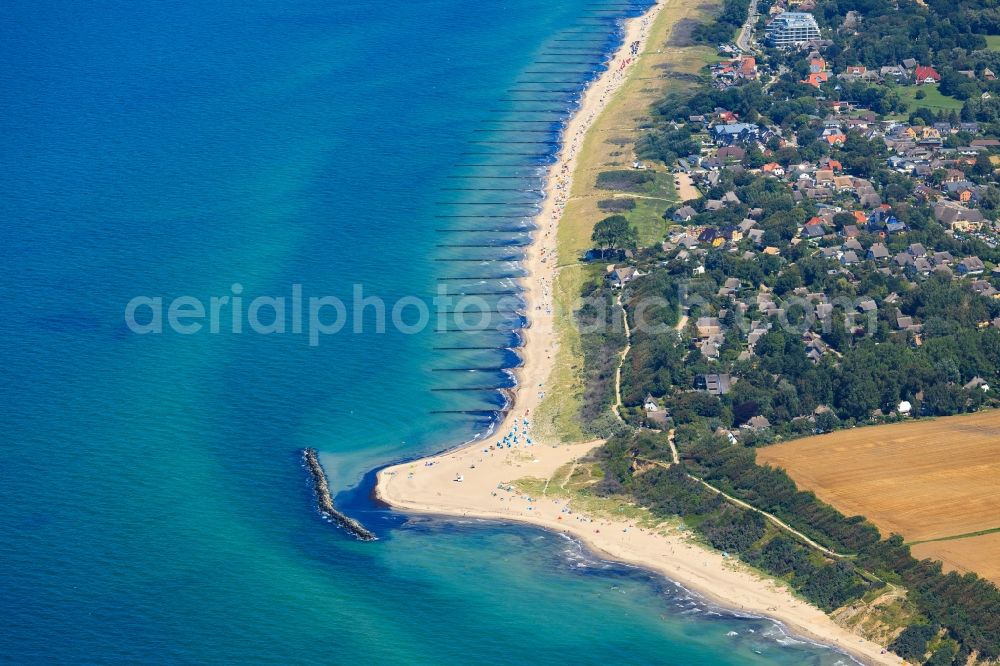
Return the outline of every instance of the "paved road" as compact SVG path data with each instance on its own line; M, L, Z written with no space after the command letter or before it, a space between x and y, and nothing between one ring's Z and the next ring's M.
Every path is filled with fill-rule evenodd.
M756 24L757 10L757 0L751 0L748 10L748 17L741 30L736 42L737 48L744 53L755 52L752 42L752 36L754 25Z

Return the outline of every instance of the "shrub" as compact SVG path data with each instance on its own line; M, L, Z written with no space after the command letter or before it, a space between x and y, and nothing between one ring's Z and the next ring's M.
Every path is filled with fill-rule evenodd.
M619 213L628 211L634 209L636 204L635 199L623 198L618 198L616 199L609 199L599 200L597 203L598 207L603 211L613 213Z
M922 661L927 648L927 643L937 634L938 629L929 625L911 625L906 628L889 646L892 651L907 661L916 662Z
M635 192L642 191L643 186L656 180L653 172L645 170L614 170L602 172L598 174L596 184L598 188L612 190Z

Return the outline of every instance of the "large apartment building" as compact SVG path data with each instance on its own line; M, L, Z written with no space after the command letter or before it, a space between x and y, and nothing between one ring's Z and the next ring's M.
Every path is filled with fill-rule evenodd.
M780 14L766 27L765 34L766 40L770 45L779 47L793 45L799 45L812 40L820 39L820 31L815 19L812 14L800 12L786 12Z

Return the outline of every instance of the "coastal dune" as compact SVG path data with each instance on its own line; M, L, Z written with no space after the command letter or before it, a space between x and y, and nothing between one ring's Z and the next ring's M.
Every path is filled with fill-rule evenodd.
M523 478L550 479L558 469L575 463L602 442L596 441L568 445L542 441L532 435L531 420L545 396L559 343L554 324L553 287L557 273L556 229L569 197L584 139L609 101L628 79L636 62L651 50L651 36L662 42L669 27L655 21L668 3L658 1L644 15L627 21L622 45L600 77L586 91L577 111L567 123L558 157L547 174L546 197L536 221L538 231L526 254L525 300L531 325L525 332L515 405L493 435L443 454L380 470L375 494L389 505L410 512L527 523L569 535L605 557L633 564L662 574L721 605L749 614L767 616L783 623L796 634L837 647L867 664L902 664L899 658L839 626L825 613L793 595L783 584L766 578L733 559L695 543L682 531L651 530L630 520L600 518L580 513L565 497L529 497L509 485ZM629 49L637 41L638 58Z

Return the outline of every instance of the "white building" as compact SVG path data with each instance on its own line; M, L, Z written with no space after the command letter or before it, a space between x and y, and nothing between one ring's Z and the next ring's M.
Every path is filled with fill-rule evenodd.
M784 12L776 17L765 29L766 40L772 46L783 47L781 46L799 45L820 38L820 31L815 19L812 14L801 12Z

